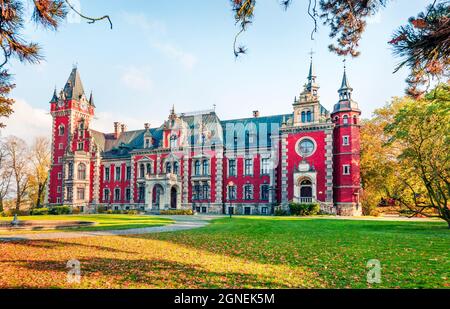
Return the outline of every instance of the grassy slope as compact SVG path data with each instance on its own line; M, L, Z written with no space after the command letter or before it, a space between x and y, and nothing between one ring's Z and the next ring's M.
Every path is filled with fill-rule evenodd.
M234 217L216 220L206 227L189 231L115 237L6 243L0 244L0 262L3 266L0 275L0 287L50 287L117 288L139 287L162 288L205 288L209 287L250 288L270 287L277 288L296 287L381 288L388 287L415 288L419 287L442 288L449 287L450 251L450 232L444 222L399 222L285 218L275 217ZM74 258L80 260L82 271L82 284L69 284L66 280L66 262ZM368 259L379 259L382 267L382 283L370 286L366 281Z
M50 215L46 216L25 216L19 217L19 220L27 221L28 220L43 220L48 221L52 220L59 221L85 221L96 222L95 226L87 227L50 230L45 232L72 231L81 231L115 230L147 227L156 226L160 226L173 223L173 220L154 216L122 215L114 215L100 214L98 215L70 215L54 216ZM24 231L16 231L12 232L6 231L0 231L0 234L13 234L30 233L30 231L22 230ZM13 218L4 218L0 217L0 221L11 221ZM32 231L35 232L43 232L42 231Z

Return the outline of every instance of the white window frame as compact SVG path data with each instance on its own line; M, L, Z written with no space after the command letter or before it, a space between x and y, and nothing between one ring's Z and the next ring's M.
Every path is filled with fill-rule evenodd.
M346 135L342 137L342 145L345 146L349 146L350 144L350 136Z
M343 175L350 175L351 173L351 168L350 164L344 164L343 167Z

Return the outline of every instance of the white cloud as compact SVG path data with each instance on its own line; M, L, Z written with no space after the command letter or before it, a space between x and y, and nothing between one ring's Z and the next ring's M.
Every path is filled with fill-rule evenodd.
M9 118L1 120L6 124L6 128L0 130L0 136L5 137L9 135L14 135L25 140L27 142L31 144L35 137L42 136L51 137L52 118L48 110L39 109L32 106L24 100L20 99L16 99L14 106L14 113Z
M123 12L122 15L123 20L130 25L134 26L146 32L147 35L165 35L167 32L166 26L163 22L156 20L151 20L141 13L139 14L134 14Z
M152 20L143 14L133 14L122 12L122 17L125 22L141 30L151 43L151 46L162 52L166 56L177 61L186 69L190 70L197 64L197 58L193 55L187 52L186 52L172 44L168 43L163 43L162 37L167 37L167 30L166 26L163 22L156 20Z
M140 69L133 66L128 66L130 67L123 68L123 72L121 78L121 82L129 88L134 90L143 91L148 91L152 89L153 85L153 81L148 77L149 73L148 74L149 69L147 68Z
M187 53L176 47L170 44L166 44L158 43L158 42L153 44L153 46L159 50L164 54L167 56L180 62L185 69L191 70L195 66L197 62L197 58L193 55L189 53Z

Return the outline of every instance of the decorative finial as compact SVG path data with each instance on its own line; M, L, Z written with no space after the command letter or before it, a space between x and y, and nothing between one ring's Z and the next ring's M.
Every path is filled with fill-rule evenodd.
M344 58L343 61L344 69L344 73L346 70L346 58Z
M311 62L313 58L313 56L315 53L313 50L312 48L308 54L310 55Z

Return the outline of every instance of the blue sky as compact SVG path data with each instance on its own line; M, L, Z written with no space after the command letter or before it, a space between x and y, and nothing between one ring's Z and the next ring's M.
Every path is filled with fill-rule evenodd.
M291 113L294 96L298 95L306 79L311 48L315 50L314 61L320 89L321 103L330 110L337 99L337 92L342 76L342 59L329 52L327 47L330 43L328 27L322 26L312 42L310 36L313 25L307 14L307 1L296 0L288 11L284 11L275 0L258 1L254 23L240 39L248 48L248 55L235 61L232 49L232 43L236 29L228 0L175 0L171 1L123 0L81 0L81 9L84 14L94 16L110 14L115 27L111 31L107 23L88 24L83 21L64 24L58 32L44 31L29 23L24 33L25 37L42 44L45 61L39 65L26 65L12 61L11 66L17 86L12 95L17 99L16 112L7 123L9 127L1 135L14 134L26 139L34 135L49 134L50 120L48 113L49 103L54 87L62 88L74 64L78 65L86 92L93 90L97 110L94 128L111 131L113 121L123 121L131 129L140 129L144 122L151 122L153 126L159 125L166 118L173 103L177 112L186 112L213 108L214 103L220 119L250 117L253 110L259 110L262 115ZM361 42L361 56L347 61L349 80L364 117L369 117L374 109L383 105L392 97L402 95L405 87L406 69L394 75L393 70L398 60L393 57L387 43L394 29L425 8L429 1L416 0L408 1L393 1L378 15L371 20Z

